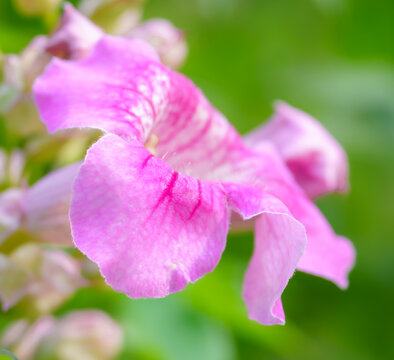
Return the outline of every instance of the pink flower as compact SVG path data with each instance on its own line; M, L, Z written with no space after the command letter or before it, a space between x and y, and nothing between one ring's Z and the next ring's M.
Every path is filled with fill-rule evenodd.
M276 112L270 121L245 136L245 143L253 148L266 141L272 142L299 184L309 196L314 197L334 191L346 192L348 188L348 164L345 152L335 139L317 121L307 114L280 101L276 106Z
M260 143L256 148L249 147L221 113L216 110L190 80L162 65L153 49L144 42L105 36L97 44L87 59L76 61L54 60L34 85L35 98L42 118L50 132L72 127L89 127L101 129L107 134L90 148L74 184L70 215L74 242L79 249L98 265L108 284L132 298L149 297L162 297L182 289L215 268L225 247L231 212L236 212L246 219L255 218L255 250L246 274L243 293L250 317L264 324L285 323L280 297L294 271L298 269L328 278L342 287L347 287L347 274L354 262L354 250L349 241L335 234L321 213L295 181L271 142Z

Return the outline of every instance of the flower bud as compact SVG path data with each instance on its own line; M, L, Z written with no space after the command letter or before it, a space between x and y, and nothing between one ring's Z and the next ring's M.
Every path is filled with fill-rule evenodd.
M5 55L3 61L3 82L0 86L0 113L4 114L6 120L6 124L10 131L15 132L24 136L43 131L44 127L39 118L34 102L30 93L31 87L36 77L40 75L52 56L44 50L48 39L44 36L38 36L33 39L20 55Z
M102 311L89 310L83 311L74 312L61 319L57 325L55 337L55 349L56 357L60 360L88 359L103 360L115 359L122 346L122 332L118 324Z
M19 320L7 327L0 341L0 345L11 349L20 360L30 360L35 359L48 360L52 359L65 360L110 360L115 358L121 350L123 337L121 329L118 324L105 313L97 310L74 311L60 319L56 319L51 316L44 316L40 318L30 326L26 320Z
M10 259L6 256L0 253L0 299L2 303L2 310L6 311L13 306L27 293L30 276L29 272L25 269Z
M8 325L5 329L0 340L0 346L6 348L10 348L17 344L23 336L23 335L26 331L28 329L29 325L28 321L25 319L20 319Z
M69 220L69 209L73 183L78 173L80 164L77 163L64 167L45 176L30 188L23 189L10 189L0 194L0 242L4 241L7 237L20 228L37 239L43 242L64 246L73 246L72 242L70 225ZM15 162L13 171L10 176L15 179L19 177L21 165L19 164L22 160L17 158L21 154L13 154L14 159L11 158L10 163Z
M24 202L24 219L23 228L44 242L65 246L72 246L71 232L68 213L70 204L73 183L78 173L80 164L76 163L60 169L49 174L32 186L27 192Z
M40 345L46 337L47 338L55 329L55 319L50 316L43 316L31 325L30 326L26 319L22 319L15 322L6 328L0 341L0 345L12 350L19 360L31 360L35 359Z
M44 69L51 59L50 54L46 53L46 47L49 39L45 36L36 36L28 45L23 51L20 56L22 64L22 68L24 81L24 90L27 92L31 90L31 87L36 78L42 73Z
M67 299L76 289L87 284L86 280L81 275L81 262L75 259L68 254L60 250L46 249L37 244L26 244L19 247L8 257L4 255L0 254L0 298L2 302L4 311L17 303L23 296L29 296L29 303L34 309L40 313L48 313L57 307Z
M70 4L66 3L64 6L64 12L57 28L50 38L46 47L46 50L53 55L59 57L67 59L80 59L86 57L89 53L91 49L103 34L102 30L87 19L81 14Z
M16 231L20 226L22 220L23 214L22 204L24 195L25 194L24 190L18 189L10 189L0 194L0 244L10 235Z
M172 68L175 69L179 68L184 62L187 52L187 46L183 32L172 25L169 21L162 19L152 19L141 24L130 31L126 37L143 39L151 44L156 50L163 63Z

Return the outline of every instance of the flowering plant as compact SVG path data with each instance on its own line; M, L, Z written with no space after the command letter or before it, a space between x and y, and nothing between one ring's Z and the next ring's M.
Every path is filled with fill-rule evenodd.
M52 36L35 38L20 57L6 57L4 63L8 75L3 84L11 96L1 108L6 116L26 100L33 107L31 88L40 119L51 133L66 129L75 129L64 138L66 143L77 139L80 128L99 129L99 139L88 149L84 160L47 175L30 188L21 177L21 162L9 161L4 152L0 153L0 178L8 189L0 195L0 240L9 244L14 235L22 232L41 244L15 244L0 255L0 295L4 311L27 296L40 314L50 313L81 287L92 285L83 272L88 261L58 249L43 248L42 242L57 246L74 246L95 263L108 285L131 298L162 297L181 290L213 270L219 262L226 245L227 233L233 229L254 229L255 242L253 254L245 274L243 294L249 318L265 325L284 324L285 318L281 300L282 293L296 269L329 279L343 289L348 285L347 275L354 263L354 248L346 238L336 235L312 199L333 192L346 192L348 188L348 164L345 152L336 140L311 116L283 102L276 102L274 115L268 122L242 137L192 81L176 71L185 58L186 48L183 33L164 20L151 20L121 31L122 26L115 26L117 36L110 35L67 3L62 18ZM21 334L35 333L47 323L46 337L56 320L43 317L30 327L24 326ZM82 319L111 322L97 313L75 313L75 323ZM115 344L104 358L113 358L121 342L119 335ZM69 338L59 331L55 342ZM88 133L84 147L95 137ZM44 136L41 127L34 126L34 131ZM27 358L37 350L29 348Z
M34 84L35 99L43 121L51 132L66 128L85 127L97 128L107 133L89 151L75 182L70 214L74 242L79 249L98 265L108 284L131 297L161 297L184 288L188 282L194 282L216 266L224 249L232 211L238 214L245 220L253 219L256 227L255 251L245 278L244 295L250 317L264 324L283 323L285 318L279 298L295 268L328 278L344 288L347 284L347 274L353 263L353 248L347 240L334 234L324 218L305 193L314 196L333 190L347 188L347 164L343 150L313 119L285 104L279 104L277 113L270 124L243 139L221 114L214 108L190 80L162 65L154 50L144 42L106 36L102 36L87 58L77 61L54 60Z

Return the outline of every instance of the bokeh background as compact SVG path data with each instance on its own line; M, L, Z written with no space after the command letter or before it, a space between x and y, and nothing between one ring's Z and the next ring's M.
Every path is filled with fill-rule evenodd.
M357 263L350 276L350 285L347 291L341 291L328 281L297 272L284 292L283 299L287 322L285 326L264 327L247 319L241 293L243 275L252 251L253 241L252 233L229 235L227 248L217 269L182 292L160 300L131 300L108 289L82 289L55 313L60 316L73 309L94 308L104 309L120 323L125 333L125 347L120 359L153 360L177 360L338 359L394 359L394 148L394 3L389 0L147 0L144 9L144 18L165 17L185 31L190 53L181 70L202 89L213 104L222 111L241 133L249 131L271 116L273 101L281 99L310 113L322 122L344 147L349 155L351 174L351 192L346 196L332 195L317 202L337 232L353 240L357 251ZM5 53L20 52L36 34L48 33L49 27L42 19L24 17L14 9L10 0L0 0L0 50ZM21 140L5 132L4 119L0 119L0 145L8 149L24 146ZM19 315L18 308L0 314L0 330ZM33 182L50 168L50 164L38 161L29 181Z

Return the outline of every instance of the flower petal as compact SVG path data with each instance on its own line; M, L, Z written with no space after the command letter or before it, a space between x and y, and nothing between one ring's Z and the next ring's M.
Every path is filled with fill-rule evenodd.
M36 101L42 118L51 132L70 127L94 127L120 136L125 139L136 138L142 142L149 142L149 136L158 136L158 143L155 150L159 157L163 157L175 170L200 178L209 178L212 172L226 157L229 149L239 147L243 140L228 122L207 100L202 93L189 79L163 66L151 48L146 44L139 41L106 36L97 44L88 58L81 61L67 61L55 60L48 67L46 71L36 82L34 88Z
M0 253L0 299L2 303L2 307L3 311L7 311L11 307L15 305L27 292L29 279L29 274L24 268L20 266L11 259Z
M319 209L310 200L292 178L275 149L268 143L261 143L257 151L248 150L243 153L243 159L239 154L239 161L229 165L227 179L236 177L239 182L252 183L280 201L286 206L292 216L305 226L308 242L304 253L297 267L300 270L324 277L334 282L340 287L345 288L348 282L347 276L354 263L355 254L353 246L347 239L336 235Z
M70 4L66 3L64 6L64 11L60 20L58 27L49 39L46 49L51 54L62 58L71 59L80 59L87 56L95 44L104 34L103 30L96 25L81 14Z
M22 208L23 199L25 195L25 191L20 189L12 188L0 193L0 244L9 236L16 231L19 227L23 217L23 212Z
M271 211L265 212L256 218L255 235L255 249L247 271L245 276L243 294L248 310L249 317L265 325L280 324L284 324L285 319L283 310L280 300L281 295L295 271L298 262L303 253L306 242L305 228L290 215L286 213L286 209L279 201L276 206L274 205ZM274 208L278 205L278 209Z
M171 68L176 69L180 67L184 61L187 53L187 46L183 32L175 27L172 23L164 19L151 19L133 28L126 36L129 38L136 38L144 40L150 43L157 51L164 64Z
M71 246L72 244L69 220L69 209L73 184L79 170L81 163L75 163L50 173L35 184L28 190L24 200L24 221L23 225L26 230L39 237L41 241L66 246Z
M272 142L299 184L310 197L314 197L334 191L345 192L348 188L348 164L346 154L340 145L328 132L322 125L309 115L280 101L276 106L274 115L270 121L245 136L245 142L251 147L256 147L260 143L266 141Z
M242 216L246 218L259 214L255 221L255 246L252 258L245 276L243 294L248 310L248 317L265 325L284 324L285 317L280 298L289 280L294 273L305 248L306 242L306 235L304 226L292 217L286 207L277 199L267 194L261 195L261 191L256 188L242 188L238 186L223 184L227 191L230 198L232 208Z
M92 260L98 264L103 275L108 283L116 290L125 293L132 298L149 297L161 297L184 288L188 282L193 282L208 272L212 271L218 262L224 248L228 229L228 213L225 194L219 184L197 180L174 171L161 160L155 157L136 141L127 142L114 135L107 135L99 140L89 151L74 186L74 194L71 207L71 217L73 236L76 246Z
M41 117L51 133L61 129L76 127L88 127L97 128L107 132L114 133L125 138L137 138L141 141L145 140L151 129L152 124L163 104L168 86L168 78L164 66L158 61L156 53L149 45L139 40L129 40L106 36L96 45L87 59L79 61L69 61L54 59L41 77L37 79L34 85L35 100L39 108Z

